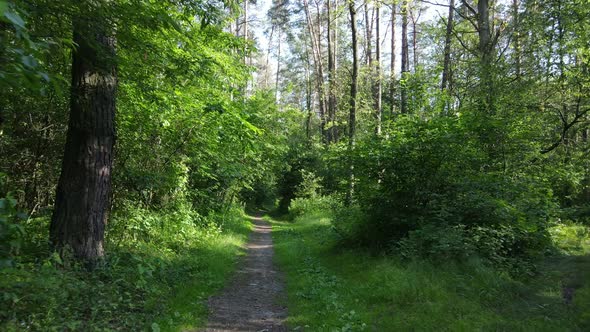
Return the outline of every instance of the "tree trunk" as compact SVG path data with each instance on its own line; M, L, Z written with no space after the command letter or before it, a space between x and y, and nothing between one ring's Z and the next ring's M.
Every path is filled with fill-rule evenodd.
M73 41L78 46L73 52L71 99L71 108L61 175L58 183L55 207L50 226L50 241L58 251L71 250L76 258L90 262L94 262L104 256L104 232L107 221L111 184L111 176L115 135L115 103L117 81L115 59L115 40L112 29L102 22L88 16L74 21Z
M369 66L373 65L372 64L372 20L369 16L369 14L368 1L365 1L364 6L365 29L365 50L366 64Z
M519 0L512 0L513 20L514 27L513 32L513 43L514 51L515 69L516 79L519 80L521 79L521 54L520 35L519 28L520 30L519 9Z
M244 37L244 41L247 42L248 38L248 30L249 10L249 0L245 0L244 3ZM244 64L248 64L247 49L246 43L245 42L244 51Z
M401 9L402 19L402 40L401 67L402 81L405 81L407 79L407 75L409 71L409 60L408 37L408 4L407 0L403 0ZM401 113L404 114L408 112L407 107L407 88L405 82L402 82L401 87Z
M382 128L382 92L381 69L381 65L380 60L381 54L380 41L380 4L377 4L375 9L376 21L375 50L376 48L375 59L375 70L374 95L374 104L377 123L376 124L376 134L380 136Z
M450 0L449 5L449 9L446 29L444 49L444 53L443 68L441 84L441 90L443 93L450 90L449 83L450 69L450 62L451 48L452 34L454 22L454 12L455 0Z
M269 87L269 77L270 71L269 67L270 63L270 55L272 48L272 41L275 29L275 25L273 24L271 28L270 36L269 37L268 41L268 45L266 57L266 62L265 69L266 67L265 82L264 86L267 90Z
M450 0L449 5L449 9L446 29L444 49L443 72L442 74L441 89L443 91L447 88L450 66L451 39L452 37L454 13L454 6L455 0Z
M348 154L350 159L349 166L350 173L349 174L349 188L347 193L346 202L348 206L352 201L354 189L354 165L352 161L352 152L354 148L355 142L357 98L358 88L358 73L359 69L358 58L358 44L357 33L356 14L355 1L349 1L349 9L351 21L352 44L353 54L353 67L351 81L350 100L349 123L349 128L348 137L349 135Z
M395 47L396 43L395 34L396 17L397 11L396 12L397 7L395 1L392 1L391 26L391 62L390 64L391 68L390 77L391 82L390 83L390 88L389 95L390 93L391 113L392 115L395 114L395 101L394 103L395 97L395 65L396 53Z
M326 121L325 102L323 88L324 84L323 77L324 75L321 54L321 48L318 44L321 42L319 34L315 31L308 2L307 0L303 0L308 30L310 34L312 46L312 53L314 61L314 65L316 72L316 87L318 98L320 121L320 129L322 137L325 141L325 129Z
M335 124L336 118L336 95L335 91L336 87L335 81L336 77L335 37L332 32L334 32L332 18L333 20L332 0L327 0L327 27L328 49L328 122L329 128L327 134L328 135L327 140L329 143L338 141L337 134L337 128Z
M418 36L417 25L418 21L421 14L420 8L416 8L418 12L417 15L413 9L411 13L412 27L412 39L413 61L413 71L415 74L418 67L418 55L417 34Z
M478 33L479 39L478 50L480 54L480 93L482 96L481 110L494 113L493 99L494 89L492 77L492 55L493 47L490 27L489 6L489 0L479 0L477 4L478 10L477 21L478 19Z
M278 43L277 64L277 70L275 80L275 101L279 106L279 110L280 108L280 102L279 98L280 98L279 92L280 82L280 76L281 54L281 27L279 26L277 27Z

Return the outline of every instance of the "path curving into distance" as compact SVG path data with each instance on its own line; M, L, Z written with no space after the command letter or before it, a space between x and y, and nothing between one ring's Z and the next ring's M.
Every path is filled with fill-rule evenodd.
M208 302L209 310L209 322L203 332L240 331L277 332L288 331L282 322L287 316L287 308L277 303L283 295L284 289L281 275L273 263L274 250L271 234L271 225L260 217L253 217L254 229L248 241L246 256L239 264L236 273L221 294L211 297Z

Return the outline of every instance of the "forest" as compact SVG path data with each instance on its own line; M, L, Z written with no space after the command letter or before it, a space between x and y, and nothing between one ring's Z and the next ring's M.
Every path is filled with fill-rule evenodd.
M0 331L590 331L590 1L581 0L0 0Z

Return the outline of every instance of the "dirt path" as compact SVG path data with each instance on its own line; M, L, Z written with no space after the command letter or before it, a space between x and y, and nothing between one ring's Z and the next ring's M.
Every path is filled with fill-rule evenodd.
M255 227L250 237L247 247L247 255L240 264L233 278L220 295L210 298L208 302L210 312L208 325L204 332L225 331L287 331L282 322L287 315L286 308L276 303L283 294L283 288L282 277L273 265L273 248L270 224L257 216L253 221Z

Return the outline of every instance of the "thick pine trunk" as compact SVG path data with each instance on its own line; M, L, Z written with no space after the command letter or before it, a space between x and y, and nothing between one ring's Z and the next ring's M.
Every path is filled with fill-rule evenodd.
M97 21L83 18L74 23L74 43L79 45L73 52L71 99L71 110L61 174L58 185L55 206L50 227L50 240L58 251L71 250L76 258L91 262L101 258L104 254L104 233L108 215L113 155L113 148L115 141L115 102L117 81L115 59L115 40L111 29L107 28Z

